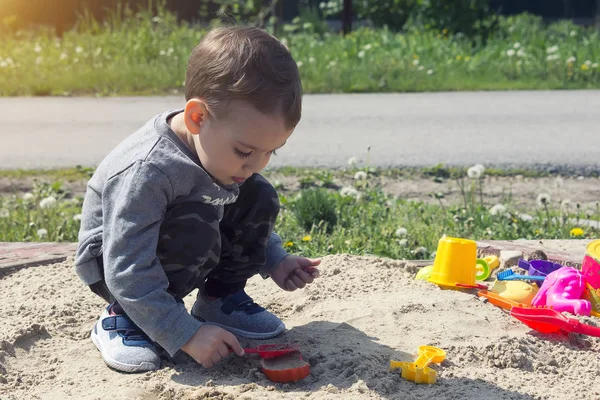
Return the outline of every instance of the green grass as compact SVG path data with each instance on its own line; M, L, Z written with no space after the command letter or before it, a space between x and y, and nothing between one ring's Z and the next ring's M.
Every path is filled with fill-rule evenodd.
M291 25L279 36L287 43L299 65L306 93L485 90L600 88L600 36L597 30L577 26L567 21L545 26L537 17L522 15L502 19L500 31L484 45L456 36L448 37L445 32L408 30L401 34L382 29L358 29L347 36L331 33L320 35L313 32L310 24ZM60 38L43 31L9 34L0 32L0 95L106 95L157 94L181 92L188 55L205 33L205 28L178 24L174 16L163 11L157 18L145 13L116 13L102 25L88 18L82 20L77 29L66 33Z
M549 239L584 238L598 238L600 231L583 226L577 221L584 218L600 220L600 207L589 215L577 209L568 213L557 208L543 206L529 210L520 210L512 203L510 194L506 196L503 205L505 209L495 214L480 201L478 181L466 179L462 203L453 205L407 201L385 194L371 179L354 181L354 186L340 189L326 188L331 172L311 171L312 177L318 176L319 185L307 184L311 188L295 192L281 192L280 197L282 207L276 229L285 241L285 247L291 252L308 256L319 256L338 253L369 254L395 258L429 258L443 234L479 240ZM29 195L17 194L0 197L0 241L77 241L82 201L81 197L75 198L60 182L46 183L37 182ZM577 234L572 228L583 228Z

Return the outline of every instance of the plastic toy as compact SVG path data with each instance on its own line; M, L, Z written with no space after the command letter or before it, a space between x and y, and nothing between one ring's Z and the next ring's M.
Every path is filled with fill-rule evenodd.
M261 364L262 370L266 377L273 382L280 383L295 382L306 378L310 373L310 364L304 360L299 352L292 352L278 357L261 359Z
M531 302L540 289L536 286L522 281L496 281L492 287L491 292L495 293L502 297L506 298L515 302L527 305L531 305Z
M424 281L428 280L431 275L432 269L433 269L433 265L429 265L429 266L422 267L418 272L415 278L417 280L424 280Z
M299 346L295 344L265 344L259 346L255 348L245 348L243 349L246 354L258 354L262 358L272 358L295 352L299 352L300 350ZM234 352L231 348L229 352Z
M586 254L583 259L581 271L585 277L587 283L591 286L596 289L600 289L600 261L594 258L588 254Z
M600 313L600 289L596 289L592 287L589 283L586 283L586 289L583 294L582 298L589 301L591 305L591 313L592 315Z
M522 275L516 274L512 269L508 269L502 272L501 272L497 275L497 279L500 280L530 280L543 282L546 278L541 276Z
M492 270L500 266L500 261L498 257L493 255L490 256L484 257L483 260L485 260L489 266L490 270Z
M575 319L568 318L561 314L557 311L549 308L536 308L514 307L511 310L511 315L521 321L534 330L544 333L553 333L563 331L570 333L577 333L590 336L600 337L600 328L595 327L581 323Z
M487 286L476 284L476 255L477 247L474 241L463 239L444 236L439 240L433 267L431 275L428 280L430 282L446 288L476 288L487 289Z
M428 366L432 363L438 364L444 361L446 357L445 351L435 347L429 346L420 346L418 349L418 358L413 362L403 362L392 360L390 362L390 371L393 371L399 368L401 369L401 378L419 383L435 384L437 378L437 372Z
M549 274L536 295L532 301L532 306L537 307L546 306L550 306L559 312L569 312L573 314L590 316L591 306L589 301L581 298L585 290L585 280L583 274L579 271L570 267L563 267Z
M520 304L509 299L505 298L501 296L496 293L491 292L482 290L477 293L479 297L483 297L487 298L490 303L496 306L510 311L514 306L519 306Z
M518 266L523 269L527 270L529 275L546 277L550 273L564 266L563 265L549 261L543 260L535 260L527 261L523 259L519 259Z
M477 259L476 262L476 277L475 275L476 280L480 280L481 281L488 279L491 273L491 269L490 269L489 265L485 259Z

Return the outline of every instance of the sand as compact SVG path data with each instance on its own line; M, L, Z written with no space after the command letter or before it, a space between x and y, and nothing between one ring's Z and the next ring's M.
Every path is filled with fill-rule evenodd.
M283 319L289 330L271 343L295 342L300 345L303 357L311 366L311 374L300 383L276 384L267 380L260 370L260 360L248 355L243 357L231 356L210 370L204 369L186 356L164 361L160 371L141 374L120 373L107 368L88 336L103 307L102 300L83 287L74 273L71 260L64 263L28 268L0 277L0 301L2 316L0 327L0 399L212 399L487 399L600 399L600 339L576 335L544 335L535 333L502 310L484 302L471 293L441 290L430 283L413 280L417 268L404 262L375 258L338 255L325 257L322 264L322 277L307 289L291 293L280 290L271 282L255 277L247 287L248 293ZM411 361L416 358L418 346L425 344L442 348L447 352L446 361L432 367L439 372L438 383L431 385L420 385L401 379L398 373L388 371L389 360ZM191 308L194 296L188 296L185 303ZM243 346L253 346L261 343L242 341ZM584 318L599 326L597 318Z

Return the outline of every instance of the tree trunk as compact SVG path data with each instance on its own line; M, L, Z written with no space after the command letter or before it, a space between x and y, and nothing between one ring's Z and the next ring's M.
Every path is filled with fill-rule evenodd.
M344 35L345 35L351 32L352 28L352 0L343 0L343 10L342 17L343 31Z

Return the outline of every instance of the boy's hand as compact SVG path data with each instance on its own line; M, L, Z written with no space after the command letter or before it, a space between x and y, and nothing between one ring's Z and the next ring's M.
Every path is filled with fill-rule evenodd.
M233 349L238 356L243 356L244 352L237 339L234 335L222 328L213 325L203 324L182 348L182 350L192 357L197 362L206 368L210 368L229 355L229 348Z
M281 263L274 268L271 274L272 280L281 288L288 291L293 291L299 288L303 288L308 284L313 282L313 280L319 276L319 270L315 267L320 264L320 260L316 259L310 259L293 255L289 255L282 260Z

